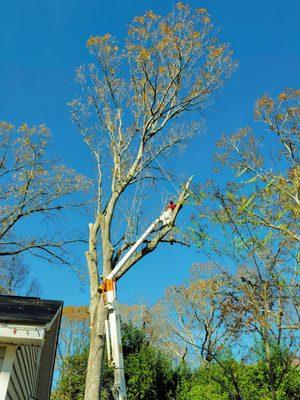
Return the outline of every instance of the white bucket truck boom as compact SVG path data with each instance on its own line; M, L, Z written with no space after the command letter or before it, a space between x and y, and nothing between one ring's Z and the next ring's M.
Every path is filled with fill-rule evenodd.
M115 278L122 267L135 251L159 224L166 225L169 223L176 205L171 201L166 209L148 228L144 233L117 264L110 274L107 275L100 286L104 303L108 310L108 316L105 323L106 331L106 337L108 361L110 365L114 368L114 384L112 390L115 400L127 400L125 379L123 354L122 350L121 331L120 316L118 310L116 287L116 283Z

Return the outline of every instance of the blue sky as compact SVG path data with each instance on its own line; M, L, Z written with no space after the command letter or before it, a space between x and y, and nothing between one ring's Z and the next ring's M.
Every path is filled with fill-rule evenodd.
M87 152L70 120L67 104L76 94L76 86L74 82L75 68L90 60L85 45L89 36L109 32L121 38L125 35L127 27L133 17L151 9L156 13L166 13L174 6L174 1L113 0L106 2L98 0L11 0L2 3L0 19L0 101L1 119L17 124L25 121L29 124L46 123L53 133L53 151L68 165L84 173L88 172ZM221 40L231 44L240 66L225 87L218 94L215 102L207 114L207 126L205 134L198 138L179 160L177 168L186 174L194 174L197 181L203 181L211 175L211 160L216 141L222 133L229 133L241 127L251 125L254 100L265 93L276 94L287 87L297 87L299 82L300 60L300 26L299 22L300 4L297 0L278 1L266 0L241 1L237 0L214 0L206 1L195 0L187 2L193 7L207 7L220 31ZM156 253L151 255L129 272L119 285L121 301L132 303L138 301L154 302L162 294L165 287L182 282L188 275L188 270L192 263L201 261L201 254L192 249L162 246ZM84 304L88 301L87 288L80 284L74 273L65 267L48 265L36 260L28 259L34 274L38 276L43 288L42 297L63 299L66 304Z

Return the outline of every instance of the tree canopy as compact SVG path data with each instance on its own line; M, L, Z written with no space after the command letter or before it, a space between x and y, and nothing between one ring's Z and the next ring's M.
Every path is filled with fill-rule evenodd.
M81 206L83 202L79 197L89 186L89 181L84 177L60 163L55 158L51 159L49 152L49 142L51 134L48 128L44 125L29 127L25 122L18 127L3 121L0 124L0 252L0 256L15 256L26 252L48 260L64 263L68 263L68 258L65 253L67 245L75 242L77 238L68 238L64 235L59 235L55 229L43 230L34 233L23 227L31 221L41 221L46 220L48 225L53 227L55 219L65 211Z

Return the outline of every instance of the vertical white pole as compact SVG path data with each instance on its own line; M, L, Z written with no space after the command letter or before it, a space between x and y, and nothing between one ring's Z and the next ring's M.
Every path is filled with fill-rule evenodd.
M107 349L107 353L108 363L111 364L112 362L111 344L111 339L110 335L111 335L109 326L109 322L107 318L105 321L106 340Z
M124 362L123 357L121 336L120 317L118 311L118 307L116 299L115 282L111 291L110 289L106 293L107 306L108 310L108 316L107 325L108 323L109 336L111 344L111 356L112 362L114 369L114 383L112 391L115 399L118 400L127 400L124 367Z
M17 346L7 346L6 349L4 358L2 366L0 373L0 400L5 400L6 398L9 383L15 357L16 350Z

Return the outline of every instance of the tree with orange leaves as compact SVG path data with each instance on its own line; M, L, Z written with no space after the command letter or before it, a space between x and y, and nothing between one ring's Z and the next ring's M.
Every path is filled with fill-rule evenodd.
M150 11L134 19L129 28L124 48L120 49L114 37L109 34L102 36L91 36L87 42L87 46L95 62L78 69L77 78L82 95L71 102L72 116L94 160L97 172L96 183L97 188L94 219L89 226L89 247L86 253L90 282L90 353L87 375L85 400L93 400L98 398L101 382L101 375L105 338L104 324L107 313L98 290L102 275L107 276L144 227L140 223L140 208L136 204L143 205L141 187L148 191L154 187L148 184L158 183L170 176L168 166L164 165L163 157L182 148L197 131L198 123L183 123L183 116L199 113L212 101L214 94L230 76L235 66L232 60L232 52L228 46L218 41L217 34L207 10L202 8L194 10L182 3L178 3L172 12L165 16L157 15ZM155 250L161 241L168 241L168 235L173 228L176 218L188 195L186 187L180 193L170 224L153 233L143 248L127 261L118 275L117 280L143 257ZM129 213L128 203L133 205Z

